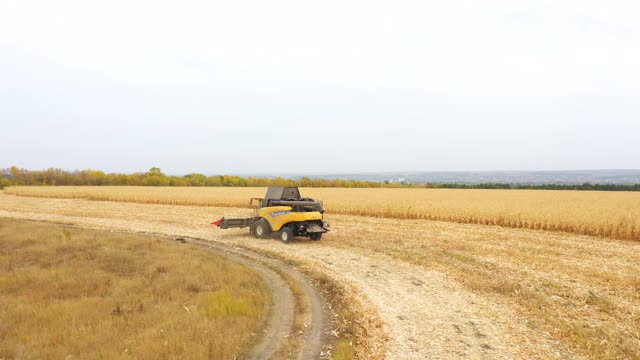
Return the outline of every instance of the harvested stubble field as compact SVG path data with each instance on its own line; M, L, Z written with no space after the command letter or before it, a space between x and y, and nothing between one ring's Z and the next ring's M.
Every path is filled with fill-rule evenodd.
M162 239L136 235L85 230L37 223L0 219L0 359L79 358L111 359L128 358L151 359L166 358L199 359L205 358L230 359L241 355L254 339L251 335L263 322L267 312L270 295L260 276L252 270L223 258Z
M301 191L307 196L325 201L328 213L402 219L421 219L542 230L559 231L629 240L640 240L640 192L564 191L524 190L391 189L306 188ZM4 190L6 194L35 197L72 198L158 204L200 206L248 207L248 198L263 196L266 188L190 188L160 187L99 187L73 186L57 187L39 186L35 187L11 187Z
M640 359L640 242L546 231L452 223L415 219L379 218L348 215L327 215L333 230L322 241L285 244L255 240L242 231L220 232L207 223L219 214L229 217L249 215L247 209L224 207L153 205L77 200L33 199L0 195L0 216L37 219L172 234L188 234L280 253L286 256L323 264L338 278L344 276L372 300L379 310L391 336L389 358L409 358L413 355L432 357L454 357L459 354L437 349L444 344L435 338L441 334L453 341L445 346L471 357L516 358L565 358L580 357ZM212 191L221 191L221 202L238 199L241 192L246 198L262 195L263 189L152 189L168 199L173 194L192 194L194 201L211 201ZM302 194L321 198L330 209L338 206L319 192L347 192L356 190L330 189L304 189ZM480 353L466 352L474 339L484 342ZM453 290L437 282L439 278L462 286ZM465 328L491 323L499 330ZM467 315L479 312L488 318L468 320ZM121 188L113 188L112 196L117 197ZM599 203L607 203L612 198L604 197ZM471 300L465 301L455 298L463 295ZM416 276L421 277L416 286L413 282ZM445 299L428 297L442 294ZM476 298L464 295L467 290ZM608 214L596 213L605 219ZM636 194L624 193L634 199ZM599 193L584 193L591 197ZM460 350L455 344L460 339Z

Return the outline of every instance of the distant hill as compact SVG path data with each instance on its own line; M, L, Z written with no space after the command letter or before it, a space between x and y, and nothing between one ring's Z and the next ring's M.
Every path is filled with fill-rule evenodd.
M348 174L316 174L300 175L292 174L284 176L288 178L299 179L305 176L310 178L356 180L360 181L393 182L403 182L415 184L436 183L474 184L489 183L500 183L533 185L556 184L565 184L570 185L587 183L596 184L640 184L640 170L573 170L571 171L449 171L407 172L352 173Z

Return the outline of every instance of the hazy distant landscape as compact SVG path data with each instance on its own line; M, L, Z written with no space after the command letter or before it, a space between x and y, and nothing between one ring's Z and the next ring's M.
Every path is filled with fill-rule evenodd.
M390 172L339 174L323 174L303 175L308 177L326 179L337 179L384 182L403 182L416 184L435 183L475 184L488 183L533 184L581 184L585 183L598 184L635 184L640 183L640 170L572 170L570 171L424 171L402 172ZM290 178L298 179L303 176L291 174Z
M27 170L13 166L5 169L0 169L0 189L10 186L33 185L79 185L106 186L110 185L155 186L261 187L272 186L329 187L359 188L394 187L456 188L505 189L586 190L619 191L640 191L640 170L584 170L562 171L503 171L389 172L326 174L267 174L211 174L193 173L176 175L163 173L159 167L151 167L147 172L123 173L107 173L103 171L90 169L69 171L61 169L51 168L44 170Z

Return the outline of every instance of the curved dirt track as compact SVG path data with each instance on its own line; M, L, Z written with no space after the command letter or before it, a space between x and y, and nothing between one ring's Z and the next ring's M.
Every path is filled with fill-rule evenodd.
M270 290L272 301L268 319L260 341L247 353L248 359L265 359L280 358L311 359L320 358L326 338L328 320L320 294L301 273L279 261L254 252L236 248L219 243L187 238L186 243L215 253L242 264L258 272L262 277ZM289 279L294 282L296 287L302 290L309 306L304 306L295 301L292 292L291 285L281 277L281 273L286 274ZM304 313L305 322L311 324L300 334L291 334L296 311ZM296 354L283 354L283 350L287 342L298 339L301 346L296 348Z
M373 343L386 350L385 357L391 359L438 359L461 358L490 359L533 358L570 358L575 356L545 334L528 328L526 320L506 307L500 306L483 297L473 294L441 272L430 270L393 259L388 256L361 252L354 249L338 249L320 242L298 241L290 244L255 239L249 236L248 231L236 230L220 231L207 223L215 216L222 215L229 217L246 215L246 209L214 208L103 202L85 200L20 198L0 195L0 216L71 224L88 227L160 234L204 239L263 252L273 252L283 257L303 262L327 274L333 279L355 289L365 306L378 311L389 339L374 339Z

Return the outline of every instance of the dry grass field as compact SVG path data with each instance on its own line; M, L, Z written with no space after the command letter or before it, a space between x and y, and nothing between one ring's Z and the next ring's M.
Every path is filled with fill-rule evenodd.
M306 188L301 190L304 196L322 199L329 213L403 219L423 219L540 230L561 231L587 235L609 237L619 239L640 240L640 193L628 192L513 190L399 189L353 189L331 188ZM50 187L11 187L4 190L6 194L37 197L74 198L158 204L203 206L248 207L248 198L264 196L265 188L199 188L125 187Z
M59 226L0 219L0 359L71 359L166 358L199 359L206 358L233 359L249 346L253 339L251 335L262 323L266 315L269 293L259 276L249 269L217 256L162 239L143 236L66 228Z

